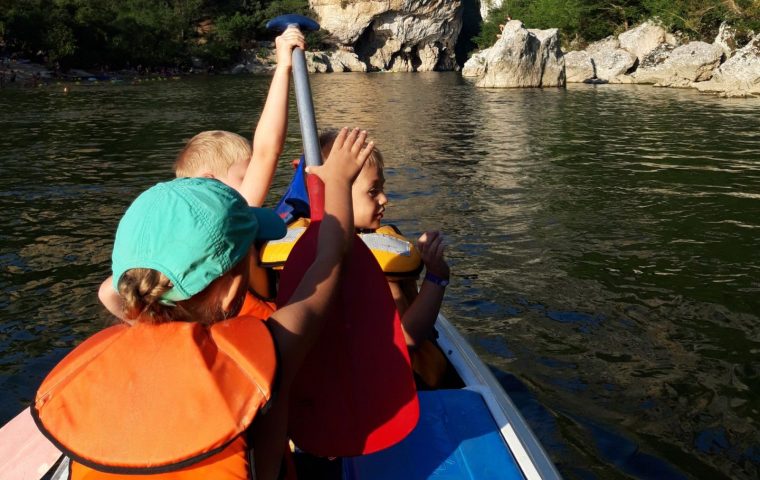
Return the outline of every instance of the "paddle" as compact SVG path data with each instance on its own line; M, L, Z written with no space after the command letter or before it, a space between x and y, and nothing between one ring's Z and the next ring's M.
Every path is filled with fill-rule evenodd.
M416 424L419 411L411 367L398 313L384 274L368 248L357 236L354 240L351 255L346 261L338 294L320 337L305 361L295 380L290 394L289 435L296 445L304 451L321 456L353 456L371 453L389 447L406 437ZM280 281L277 305L285 305L316 255L319 224L323 216L324 187L317 177L310 175L307 179L312 223L293 248L285 265ZM322 164L304 51L296 47L293 53L293 76L304 147L305 164L309 166ZM286 15L275 18L266 25L270 29L281 32L292 25L306 32L317 30L320 26L311 19L297 15Z

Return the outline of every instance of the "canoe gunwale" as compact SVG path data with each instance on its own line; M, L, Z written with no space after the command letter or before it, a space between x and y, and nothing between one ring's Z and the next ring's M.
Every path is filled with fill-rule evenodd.
M438 343L466 385L465 389L480 393L499 428L504 442L511 451L527 480L558 480L562 478L541 444L503 388L466 340L443 315L439 314L436 324L436 329L439 334Z

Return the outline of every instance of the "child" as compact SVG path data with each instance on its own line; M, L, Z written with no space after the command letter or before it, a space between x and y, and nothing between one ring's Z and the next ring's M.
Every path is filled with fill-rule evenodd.
M287 401L287 392L303 359L324 323L324 315L338 281L341 260L351 243L353 229L351 186L374 145L365 145L366 132L343 130L337 137L326 164L309 170L325 182L325 215L319 231L317 256L289 301L265 323L251 317L237 317L246 291L250 245L256 238L271 239L285 235L284 222L271 210L250 208L237 191L213 179L183 178L154 186L135 199L120 222L113 251L113 274L125 304L124 315L134 322L110 327L85 341L56 366L41 385L31 412L42 431L71 458L71 479L159 478L178 480L195 478L274 479L279 469L280 455L268 454L267 445L284 445L284 425L265 421Z
M258 207L263 205L272 182L278 159L283 149L287 128L289 82L292 65L292 51L296 46L305 49L305 41L302 33L297 28L289 28L275 39L277 54L277 65L267 98L254 134L253 150L247 140L236 134L224 131L204 131L192 138L185 146L176 159L174 169L177 177L196 177L215 178L240 192L250 206ZM100 301L112 315L120 317L122 310L122 300L114 289L112 280L109 276L101 285L98 294ZM252 256L251 289L255 295L265 300L272 296L268 289L262 286L266 284L263 271L257 268L256 255ZM253 296L246 301L246 311L265 319L273 310L273 305L265 301L258 301Z
M460 386L452 368L434 341L436 334L434 327L443 299L446 287L449 283L450 269L444 257L445 246L442 235L437 231L426 231L418 238L417 245L427 273L418 292L416 278L388 277L390 288L399 312L417 383L419 389L452 388ZM352 188L354 223L358 230L373 231L381 227L388 199L384 192L385 179L383 174L384 162L382 154L376 147L365 164ZM336 138L336 131L328 131L319 136L324 156L328 153Z

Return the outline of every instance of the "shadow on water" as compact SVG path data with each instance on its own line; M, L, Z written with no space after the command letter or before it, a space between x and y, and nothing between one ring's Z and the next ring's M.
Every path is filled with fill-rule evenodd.
M726 100L684 91L631 86L573 86L565 90L478 90L454 74L334 75L312 77L318 121L322 128L356 124L372 132L386 159L386 187L391 201L386 217L411 237L431 228L445 232L453 274L444 311L492 366L513 376L499 375L567 478L757 478L760 468L760 282L760 159L760 99ZM142 189L171 176L173 158L187 139L203 129L226 129L250 137L270 79L261 77L203 78L136 86L75 88L67 95L49 90L1 92L0 117L0 377L0 422L9 419L29 400L46 371L76 343L111 321L96 302L97 286L108 273L113 233L123 210ZM286 161L301 152L298 124L291 121L283 161L272 191L281 192L291 174Z

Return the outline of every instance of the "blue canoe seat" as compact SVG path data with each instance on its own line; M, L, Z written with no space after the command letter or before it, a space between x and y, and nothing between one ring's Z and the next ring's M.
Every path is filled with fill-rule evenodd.
M349 480L386 480L391 479L420 480L424 479L451 480L475 479L480 480L508 480L524 478L509 449L504 442L498 428L480 394L466 390L440 390L419 393L420 417L418 425L406 439L391 448L369 455L344 459L344 479Z

